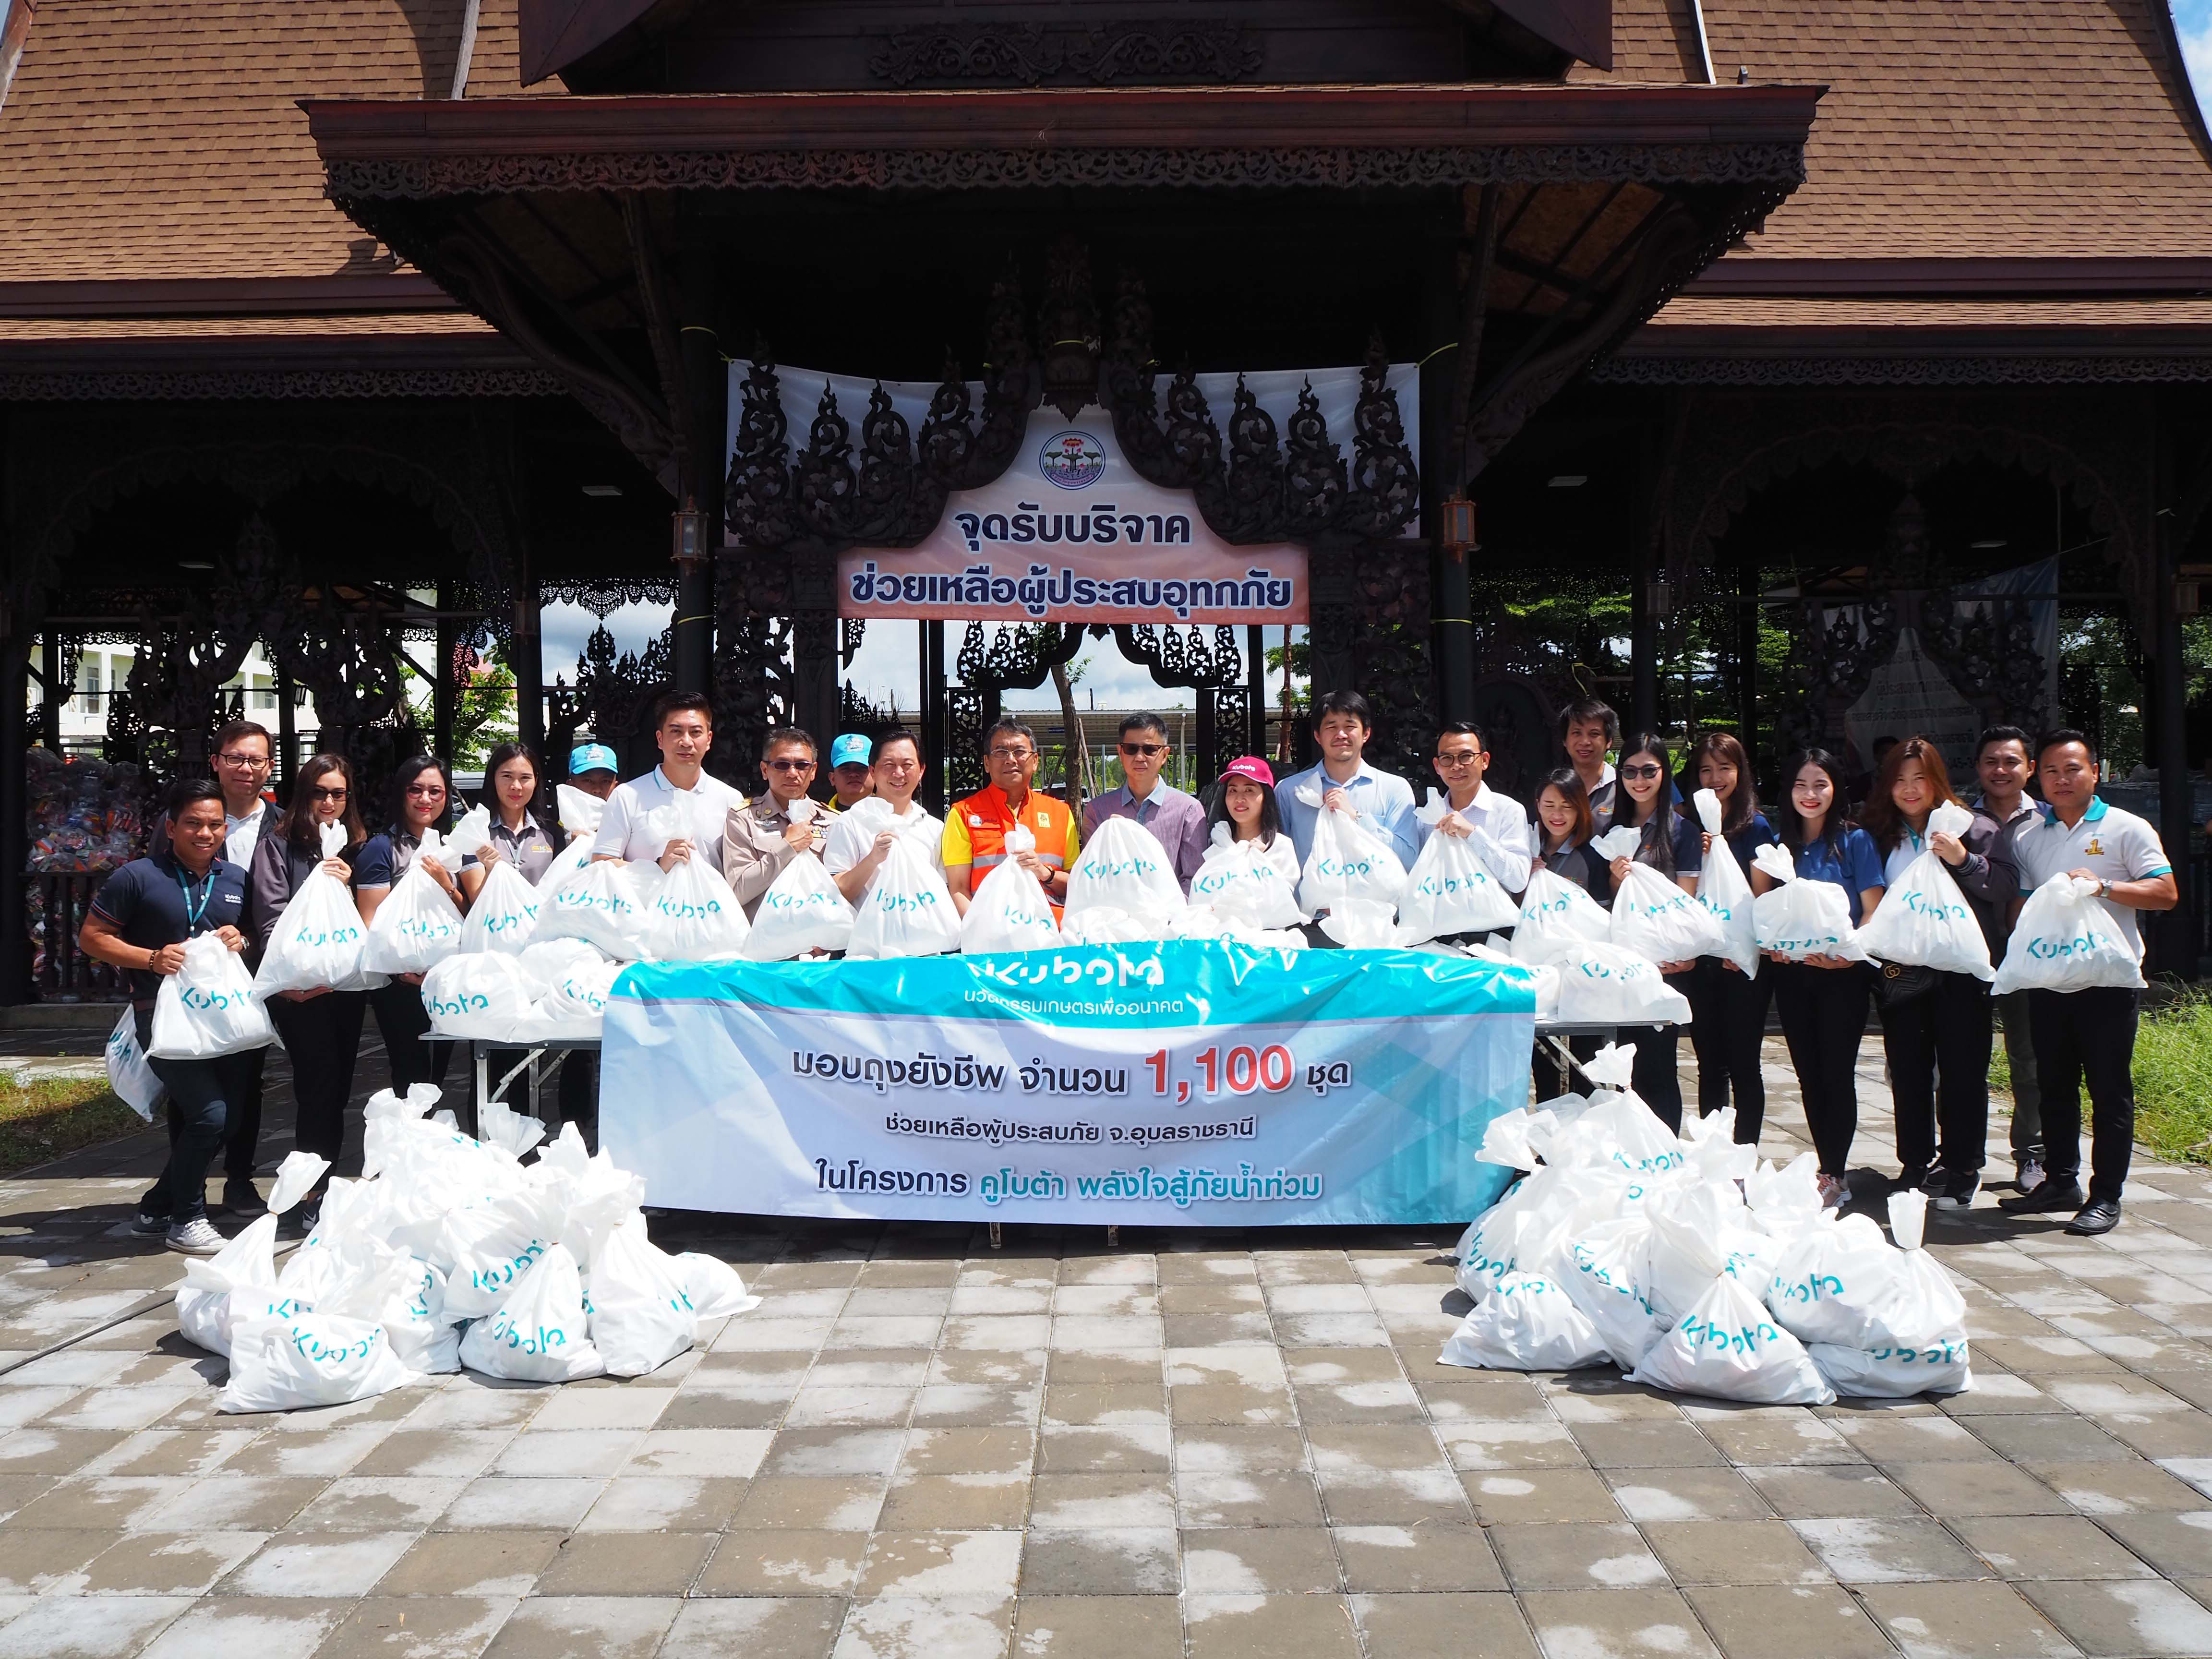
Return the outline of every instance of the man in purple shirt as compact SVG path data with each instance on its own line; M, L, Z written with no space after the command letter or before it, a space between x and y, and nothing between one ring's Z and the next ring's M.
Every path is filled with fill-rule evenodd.
M1170 749L1164 723L1154 714L1140 714L1126 717L1121 723L1118 747L1127 784L1090 800L1085 807L1082 839L1086 845L1106 818L1118 817L1130 817L1147 829L1162 845L1186 894L1209 845L1206 812L1196 797L1162 782L1159 776Z

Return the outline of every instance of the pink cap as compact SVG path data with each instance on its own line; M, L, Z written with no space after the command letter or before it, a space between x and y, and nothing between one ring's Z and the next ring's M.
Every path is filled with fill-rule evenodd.
M1221 775L1221 781L1231 776L1240 776L1269 787L1274 787L1276 781L1271 767L1266 760L1248 755L1231 762Z

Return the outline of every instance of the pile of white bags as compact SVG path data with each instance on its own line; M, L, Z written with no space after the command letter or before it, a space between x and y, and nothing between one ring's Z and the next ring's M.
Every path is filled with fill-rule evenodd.
M2013 927L2003 960L1995 972L1991 994L2001 996L2026 988L2069 992L2099 987L2142 988L2145 983L2136 955L2096 894L2096 882L2061 872L2048 878L2030 895Z
M1734 1141L1733 1113L1686 1123L1682 1137L1672 1136L1633 1093L1602 1091L1504 1115L1489 1124L1479 1159L1529 1172L1468 1229L1458 1244L1457 1285L1476 1304L1441 1353L1444 1364L1543 1370L1612 1362L1632 1380L1689 1394L1765 1404L1826 1404L1841 1394L1892 1398L1971 1388L1963 1301L1945 1273L1919 1247L1925 1195L1904 1194L1892 1202L1893 1245L1873 1222L1822 1211L1811 1153L1778 1171ZM1625 1081L1627 1052L1607 1049L1585 1066L1595 1081Z
M1875 961L1967 974L1988 982L1995 977L1985 937L1950 870L1931 848L1918 854L1885 892L1874 916L1858 931L1858 944ZM1972 826L1972 814L1963 807L1945 802L1929 811L1927 833L1962 834Z
M212 1257L189 1262L176 1298L180 1328L188 1340L232 1361L220 1411L258 1412L347 1403L464 1366L491 1377L537 1382L646 1374L691 1347L702 1325L758 1305L728 1266L701 1254L670 1255L648 1242L641 1181L585 1150L573 1126L523 1164L543 1126L496 1106L486 1111L482 1140L425 1118L439 1091L419 1085L404 1098L382 1091L368 1103L363 1180L331 1180L313 1234L278 1269L272 1257L277 1217L326 1172L324 1160L295 1152L280 1170L270 1210ZM514 957L479 957L514 968Z

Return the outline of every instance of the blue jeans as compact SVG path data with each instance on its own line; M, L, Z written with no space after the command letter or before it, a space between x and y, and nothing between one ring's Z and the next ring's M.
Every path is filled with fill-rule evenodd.
M204 1214L206 1180L210 1165L222 1147L234 1103L246 1102L257 1082L261 1054L255 1050L204 1060L149 1059L150 1067L167 1090L171 1154L161 1176L140 1202L143 1212L168 1216L173 1226Z

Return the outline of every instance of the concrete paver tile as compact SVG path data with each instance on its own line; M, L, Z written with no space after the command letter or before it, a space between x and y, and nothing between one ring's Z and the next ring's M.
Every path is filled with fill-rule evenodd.
M851 1605L832 1650L833 1659L1000 1659L1007 1652L1015 1607L1013 1597L917 1597L887 1595Z
M72 1593L89 1595L204 1595L226 1573L260 1548L269 1534L239 1531L212 1531L199 1534L143 1532L126 1535L81 1570L61 1582Z
M2089 1520L2072 1516L1971 1517L1954 1521L1953 1529L2001 1576L2013 1579L2086 1579L2155 1577L2157 1573Z
M304 1597L349 1600L365 1595L378 1583L405 1553L418 1534L405 1533L320 1533L278 1534L232 1573L221 1588L225 1595L277 1598Z
M484 1651L494 1659L652 1659L682 1604L677 1598L640 1596L532 1597L519 1604Z
M1360 1647L1348 1600L1340 1595L1188 1595L1182 1599L1188 1659L1356 1659Z
M1788 1524L1778 1521L1676 1521L1645 1523L1644 1530L1650 1546L1677 1584L1790 1585L1829 1583L1830 1575Z
M763 1475L752 1481L730 1523L732 1528L786 1528L871 1531L884 1504L887 1482L872 1477L781 1477Z
M1303 1436L1294 1428L1247 1425L1176 1425L1172 1442L1174 1466L1181 1472L1246 1473L1273 1469L1298 1469L1309 1467L1310 1461Z
M1302 1470L1255 1470L1244 1473L1203 1470L1181 1472L1173 1478L1180 1524L1185 1528L1312 1528L1322 1524L1321 1497L1312 1476Z
M462 1478L417 1476L370 1476L356 1474L334 1480L291 1520L286 1530L413 1531L434 1523L471 1484Z
M1863 1462L1865 1458L1855 1445L1828 1422L1804 1412L1792 1412L1778 1417L1760 1413L1701 1418L1698 1425L1705 1436L1732 1464L1755 1466L1779 1466Z
M857 1594L865 1600L884 1597L1012 1597L1018 1584L1024 1539L1019 1533L1003 1531L939 1531L908 1533L879 1532L873 1536L862 1570Z
M1604 1522L1620 1520L1623 1511L1601 1476L1588 1469L1524 1469L1509 1473L1470 1473L1461 1478L1479 1520L1486 1525L1510 1522Z
M931 1474L895 1479L889 1486L878 1525L887 1530L917 1531L949 1528L1020 1528L1028 1515L1030 1479L1024 1471L998 1473Z
M559 1530L505 1529L487 1533L429 1533L416 1540L374 1588L380 1597L456 1597L510 1601L528 1594L541 1572L558 1553L566 1534Z
M1033 1467L1038 1455L1038 1436L1024 1427L941 1427L912 1430L907 1437L899 1468L901 1474L1004 1474L1026 1472Z
M249 1650L258 1659L308 1659L342 1620L350 1601L274 1600L244 1596L204 1596L143 1650L146 1659L234 1659L242 1650Z
M599 1497L607 1482L600 1478L520 1478L491 1474L468 1483L436 1523L441 1530L476 1530L508 1527L531 1528L574 1528Z
M2080 1650L2008 1584L1987 1582L1975 1584L1901 1583L1872 1585L1862 1593L1863 1604L1909 1659L2069 1659Z
M1484 1659L1536 1659L1537 1650L1532 1634L1514 1598L1504 1594L1410 1593L1354 1594L1350 1601L1370 1659L1429 1659L1442 1654L1483 1655Z
M2137 1455L2089 1419L2070 1414L1978 1418L1970 1420L1969 1428L2000 1456L2016 1461L2075 1463L2132 1459Z
M1182 1586L1177 1535L1170 1529L1146 1528L1033 1528L1027 1535L1021 1569L1020 1590L1022 1596L1149 1596L1174 1595Z
M2096 1656L2201 1656L2212 1652L2212 1612L2173 1583L2158 1582L2051 1583L2022 1584L2021 1589L2053 1623L2087 1654Z
M1727 1659L1887 1659L1895 1652L1881 1631L1845 1591L1832 1585L1698 1585L1684 1592Z
M858 1476L887 1478L897 1466L906 1437L902 1428L793 1428L776 1434L758 1468L762 1474L781 1476L816 1477Z
M1076 1595L1024 1596L1017 1607L1013 1637L1015 1651L1024 1655L1048 1655L1054 1659L1182 1659L1183 1650L1182 1622L1176 1597L1167 1595L1097 1596Z
M579 1534L568 1538L539 1576L535 1593L541 1595L682 1595L687 1593L718 1540L713 1533L665 1532Z
M843 1602L823 1598L760 1598L746 1600L690 1601L682 1606L659 1650L659 1659L725 1659L739 1652L752 1659L825 1659L836 1640L845 1612Z
M1455 1418L1436 1422L1434 1428L1455 1468L1465 1471L1530 1468L1587 1468L1590 1463L1587 1454L1569 1432L1567 1426L1546 1415L1502 1420Z
M1170 1468L1171 1433L1165 1426L1140 1425L1095 1427L1073 1427L1048 1425L1042 1433L1036 1450L1036 1467L1039 1471L1058 1474L1164 1473Z
M1631 1520L1641 1522L1675 1521L1746 1521L1768 1518L1774 1511L1754 1487L1733 1468L1618 1470L1607 1477L1617 1505Z
M2141 1511L2194 1510L2203 1506L2204 1494L2154 1464L2130 1454L2124 1459L2089 1462L2056 1464L2030 1462L2022 1465L2084 1514L2104 1515Z
M1652 1588L1607 1590L1532 1591L1520 1598L1547 1659L1583 1659L1583 1656L1606 1655L1606 1659L1710 1659L1717 1653L1690 1606L1674 1589Z
M1990 1568L1964 1548L1937 1522L1923 1519L1820 1519L1792 1522L1795 1529L1838 1580L1853 1584L1972 1579L1990 1576Z
M1257 1595L1284 1593L1334 1594L1342 1587L1342 1572L1329 1533L1318 1526L1255 1528L1216 1528L1185 1533L1182 1537L1184 1588L1194 1595Z
M1506 1582L1481 1527L1470 1524L1440 1523L1413 1526L1339 1527L1332 1533L1344 1571L1346 1589L1354 1593L1472 1592L1504 1589Z
M1834 1517L1909 1516L1921 1512L1910 1496L1876 1469L1863 1466L1768 1467L1745 1468L1744 1475L1780 1516L1790 1520Z
M1570 1431L1593 1466L1601 1469L1718 1466L1728 1461L1710 1440L1688 1421L1656 1419L1614 1423L1575 1423Z
M725 1533L690 1593L697 1596L759 1596L805 1598L848 1595L854 1590L866 1552L869 1534L857 1531L749 1529Z
M92 1598L46 1597L0 1627L0 1659L124 1659L138 1653L167 1626L195 1605L188 1596L117 1596Z
M1666 1583L1668 1573L1632 1523L1508 1524L1488 1528L1488 1536L1502 1560L1506 1576L1517 1591L1632 1588Z
M1032 1489L1030 1514L1038 1525L1050 1527L1173 1527L1176 1517L1175 1496L1168 1476L1161 1474L1039 1474Z
M2002 1462L1968 1463L1886 1464L1882 1472L1919 1502L1931 1514L1943 1517L1989 1515L2063 1514L2072 1508L2065 1500L2022 1469Z
M2166 1577L2179 1579L2212 1577L2212 1510L2112 1516L2105 1518L2104 1526L2124 1544Z
M477 1659L516 1605L514 1596L453 1596L434 1601L368 1597L349 1607L316 1654L316 1659Z

